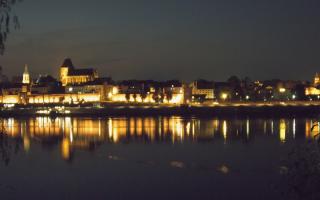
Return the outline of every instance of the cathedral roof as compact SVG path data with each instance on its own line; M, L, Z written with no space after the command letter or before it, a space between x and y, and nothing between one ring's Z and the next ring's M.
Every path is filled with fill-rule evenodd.
M69 71L68 72L68 76L87 76L85 75L93 76L95 74L95 70L91 68L86 68L88 69L73 69Z
M63 63L61 67L67 67L73 69L74 67L74 66L71 59L70 58L66 58Z

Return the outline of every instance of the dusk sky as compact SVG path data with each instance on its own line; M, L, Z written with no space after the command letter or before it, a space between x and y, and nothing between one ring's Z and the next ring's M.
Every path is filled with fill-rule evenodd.
M100 76L112 76L115 80L124 79L176 79L191 80L201 78L212 80L224 80L233 74L242 77L248 76L254 79L269 79L273 78L310 80L316 71L320 71L320 0L266 0L262 1L252 0L132 0L25 0L14 10L20 19L21 29L12 32L7 39L5 56L0 56L0 63L3 67L3 72L10 76L18 73L22 74L24 64L28 64L30 71L34 79L38 74L52 74L57 77L59 67L65 57L70 57L76 66L97 68Z

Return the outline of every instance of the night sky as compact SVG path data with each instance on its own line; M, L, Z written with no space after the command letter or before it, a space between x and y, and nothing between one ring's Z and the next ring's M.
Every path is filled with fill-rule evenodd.
M310 80L316 71L320 71L320 0L156 0L113 0L25 0L14 10L20 18L21 29L11 33L6 44L7 49L4 56L0 56L0 63L3 67L4 73L10 76L18 73L22 73L24 64L28 64L33 77L39 74L45 74L49 73L57 76L59 67L65 57L71 57L76 66L97 68L100 76L111 76L115 79L154 79L158 80L171 79L191 80L201 78L212 80L224 80L233 74L242 77L248 76L254 79L269 79L273 78Z

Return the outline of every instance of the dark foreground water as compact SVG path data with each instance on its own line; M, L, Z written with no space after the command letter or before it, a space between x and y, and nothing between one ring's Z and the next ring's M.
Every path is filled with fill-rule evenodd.
M286 199L287 183L283 178L283 161L287 159L290 151L313 137L318 131L317 127L311 131L311 126L317 121L313 119L240 119L161 117L105 118L62 118L52 119L44 117L22 119L10 118L1 121L4 132L0 144L0 199L153 199Z

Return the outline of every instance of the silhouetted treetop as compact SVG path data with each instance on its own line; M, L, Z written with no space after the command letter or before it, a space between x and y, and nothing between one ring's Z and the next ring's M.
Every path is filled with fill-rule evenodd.
M18 29L20 27L18 18L13 12L13 8L15 4L22 1L23 0L0 0L0 55L3 55L5 47L5 42L7 38L7 36L10 32L10 28Z

